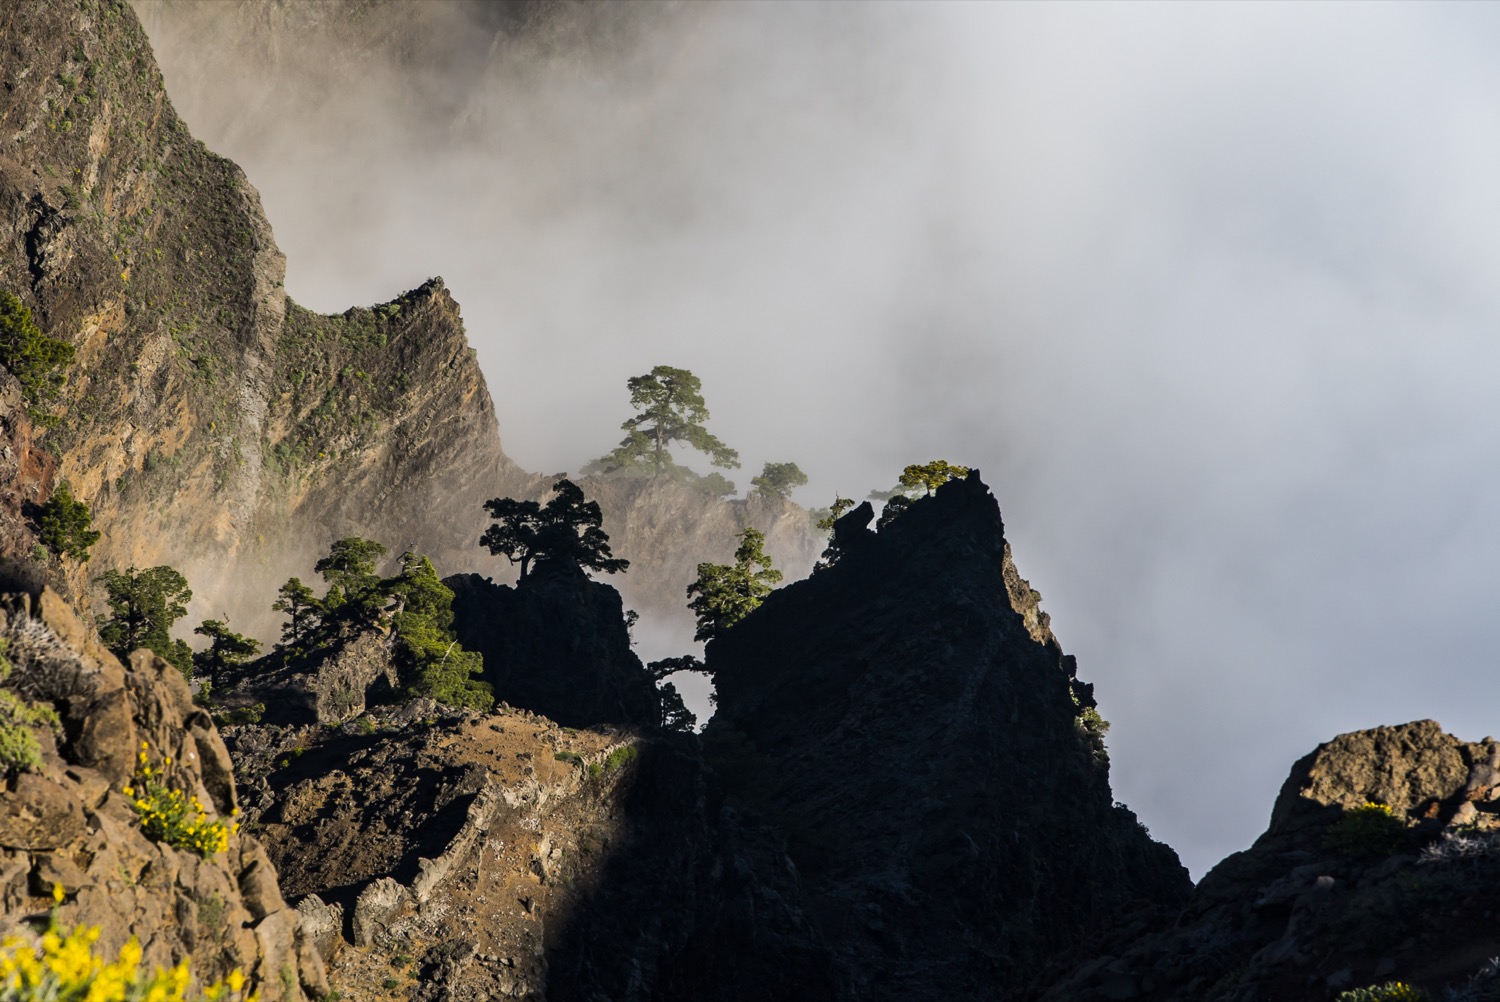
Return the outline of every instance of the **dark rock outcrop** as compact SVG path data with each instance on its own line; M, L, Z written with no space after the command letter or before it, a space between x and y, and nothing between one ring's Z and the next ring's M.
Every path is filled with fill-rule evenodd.
M477 575L458 575L443 581L453 592L454 632L463 647L483 654L487 677L499 699L573 727L613 724L653 729L660 723L660 701L653 682L632 650L619 593L611 586L591 580L573 561L544 561L514 587L496 584Z
M1186 872L1168 847L1152 841L1130 812L1113 804L1102 748L1087 727L1072 658L1062 653L1011 563L996 502L976 474L944 486L875 533L861 527L858 508L838 530L842 553L834 567L777 591L736 627L708 645L707 662L717 681L718 711L703 739L729 791L786 830L811 922L836 955L842 997L874 999L999 998L1040 969L1053 953L1100 929L1120 910L1136 902L1179 903L1191 888Z
M1490 907L1500 882L1500 742L1462 743L1430 720L1340 735L1295 763L1275 803L1268 829L1249 849L1229 856L1201 879L1186 908L1163 923L1142 912L1124 912L1118 927L1059 967L1042 997L1051 1002L1131 998L1156 1002L1324 1002L1345 989L1400 980L1418 986L1434 997L1451 988L1455 998L1492 999L1500 990L1489 957L1500 955ZM1391 809L1376 838L1339 838L1347 812L1372 802Z

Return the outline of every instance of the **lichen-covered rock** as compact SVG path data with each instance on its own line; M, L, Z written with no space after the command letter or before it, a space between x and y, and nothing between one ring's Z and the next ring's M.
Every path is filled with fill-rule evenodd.
M374 629L364 632L340 646L334 655L324 660L308 678L315 717L318 723L336 725L364 714L369 697L393 698L399 686L399 677L392 653L392 637Z
M1463 742L1445 733L1436 721L1424 720L1393 727L1382 727L1340 735L1295 763L1272 809L1270 835L1289 833L1302 826L1325 823L1345 809L1376 801L1414 818L1462 793L1469 779L1471 754Z

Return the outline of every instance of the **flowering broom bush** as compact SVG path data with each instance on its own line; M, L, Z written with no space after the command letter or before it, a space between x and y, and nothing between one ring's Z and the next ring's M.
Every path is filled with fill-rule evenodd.
M94 952L100 928L79 926L69 930L58 928L54 919L43 935L12 935L0 940L0 1002L188 1002L191 974L187 960L166 971L158 967L150 976L139 970L142 952L137 939L130 939L112 959ZM207 987L201 995L191 997L192 1002L256 1002L257 994L242 995L245 980L238 968L221 981ZM64 894L60 886L54 888L54 898L60 902Z
M229 835L238 830L238 824L213 819L197 797L166 785L160 770L152 767L148 757L148 743L142 742L135 785L125 787L123 792L131 798L142 825L142 829L149 837L177 848L195 852L206 859L227 848ZM172 764L169 757L165 765Z
M1344 992L1337 997L1336 1002L1430 1002L1431 996L1423 990L1402 982L1390 982L1382 985L1367 987Z

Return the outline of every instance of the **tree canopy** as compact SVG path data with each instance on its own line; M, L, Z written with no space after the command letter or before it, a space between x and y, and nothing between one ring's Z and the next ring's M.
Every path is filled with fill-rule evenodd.
M0 291L0 363L16 377L20 384L29 416L40 423L49 424L56 420L42 408L58 397L65 379L64 370L75 358L75 348L71 343L45 335L36 323L29 308L15 295L7 291Z
M603 517L597 502L586 500L582 490L569 479L563 478L554 485L554 494L544 505L536 501L498 498L485 502L485 507L495 522L484 532L479 542L494 555L506 557L519 565L521 579L526 577L533 562L551 559L572 559L584 568L609 573L624 572L630 561L613 557L607 535L602 528Z
M925 464L913 464L906 467L899 479L900 486L908 491L925 490L925 495L932 495L940 485L950 480L966 477L970 471L970 467L952 464L940 458Z
M122 658L138 648L147 648L175 666L188 678L192 672L192 651L184 641L171 639L170 632L172 625L186 614L192 592L183 576L170 566L158 566L143 570L131 567L124 571L109 570L95 579L105 586L111 616L98 618L100 637L105 646Z
M908 499L930 495L948 480L966 477L970 471L969 467L954 464L942 459L936 459L924 464L912 464L905 467L895 487L885 491L875 490L870 492L869 499L879 501L888 501L899 496Z
M389 552L382 543L358 537L346 537L332 543L328 555L318 561L313 568L330 586L319 606L323 621L352 621L373 616L385 606L388 596L382 589L382 580L376 570L377 562Z
M192 661L196 674L201 678L206 678L214 689L219 688L226 673L231 669L245 665L259 653L261 646L259 641L231 631L226 621L209 619L193 630L194 634L207 637L210 641L209 647L192 655Z
M877 524L877 529L882 529L908 509L914 501L933 494L944 482L965 477L971 472L969 467L954 464L942 459L936 459L924 464L912 464L905 467L895 487L885 491L870 491L869 499L886 502Z
M39 538L43 546L58 556L68 556L80 561L88 559L88 550L100 537L100 532L92 529L92 516L88 505L74 498L67 480L57 485L51 498L38 509L36 520Z
M697 627L694 639L706 641L721 635L755 609L782 579L782 572L772 568L772 560L764 551L765 536L758 529L748 528L741 533L734 565L698 564L696 580L687 587L688 606L697 616Z
M282 627L281 647L304 650L313 642L320 622L320 604L313 590L302 582L299 577L292 577L278 589L278 597L271 607L273 611L286 613L288 620Z
M761 474L750 481L756 493L769 498L788 498L793 490L808 483L808 478L795 462L767 462L764 466Z
M615 473L636 471L658 476L665 472L676 474L683 471L673 462L669 449L675 444L685 445L708 456L712 465L727 469L740 467L738 453L724 444L704 427L709 415L701 390L701 380L688 370L659 365L646 374L627 379L631 405L640 413L621 424L626 436L615 450L585 467L585 472Z
M491 710L495 701L492 687L483 679L484 667L482 655L462 648L453 632L452 590L442 583L429 559L409 551L403 555L401 573L386 583L385 588L398 602L392 623L397 642L404 687L410 695L430 697L443 704L484 711Z

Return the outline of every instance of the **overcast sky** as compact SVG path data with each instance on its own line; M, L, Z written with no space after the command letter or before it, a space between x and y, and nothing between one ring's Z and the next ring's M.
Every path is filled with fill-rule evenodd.
M224 38L188 34L172 7L142 2L173 100L199 138L246 167L289 259L289 294L320 311L382 301L441 273L459 300L498 407L506 451L532 470L574 470L615 443L628 410L624 379L663 363L700 374L717 434L744 456L743 485L765 460L796 460L813 478L799 499L811 505L889 485L904 464L938 456L980 467L1000 501L1017 558L1110 720L1114 791L1199 874L1258 835L1291 762L1337 732L1431 716L1470 741L1495 731L1500 467L1500 73L1500 8L1482 5L1146 4L701 5L638 9L637 24L570 50L519 45L415 61L397 73L349 60L302 59L303 79Z

